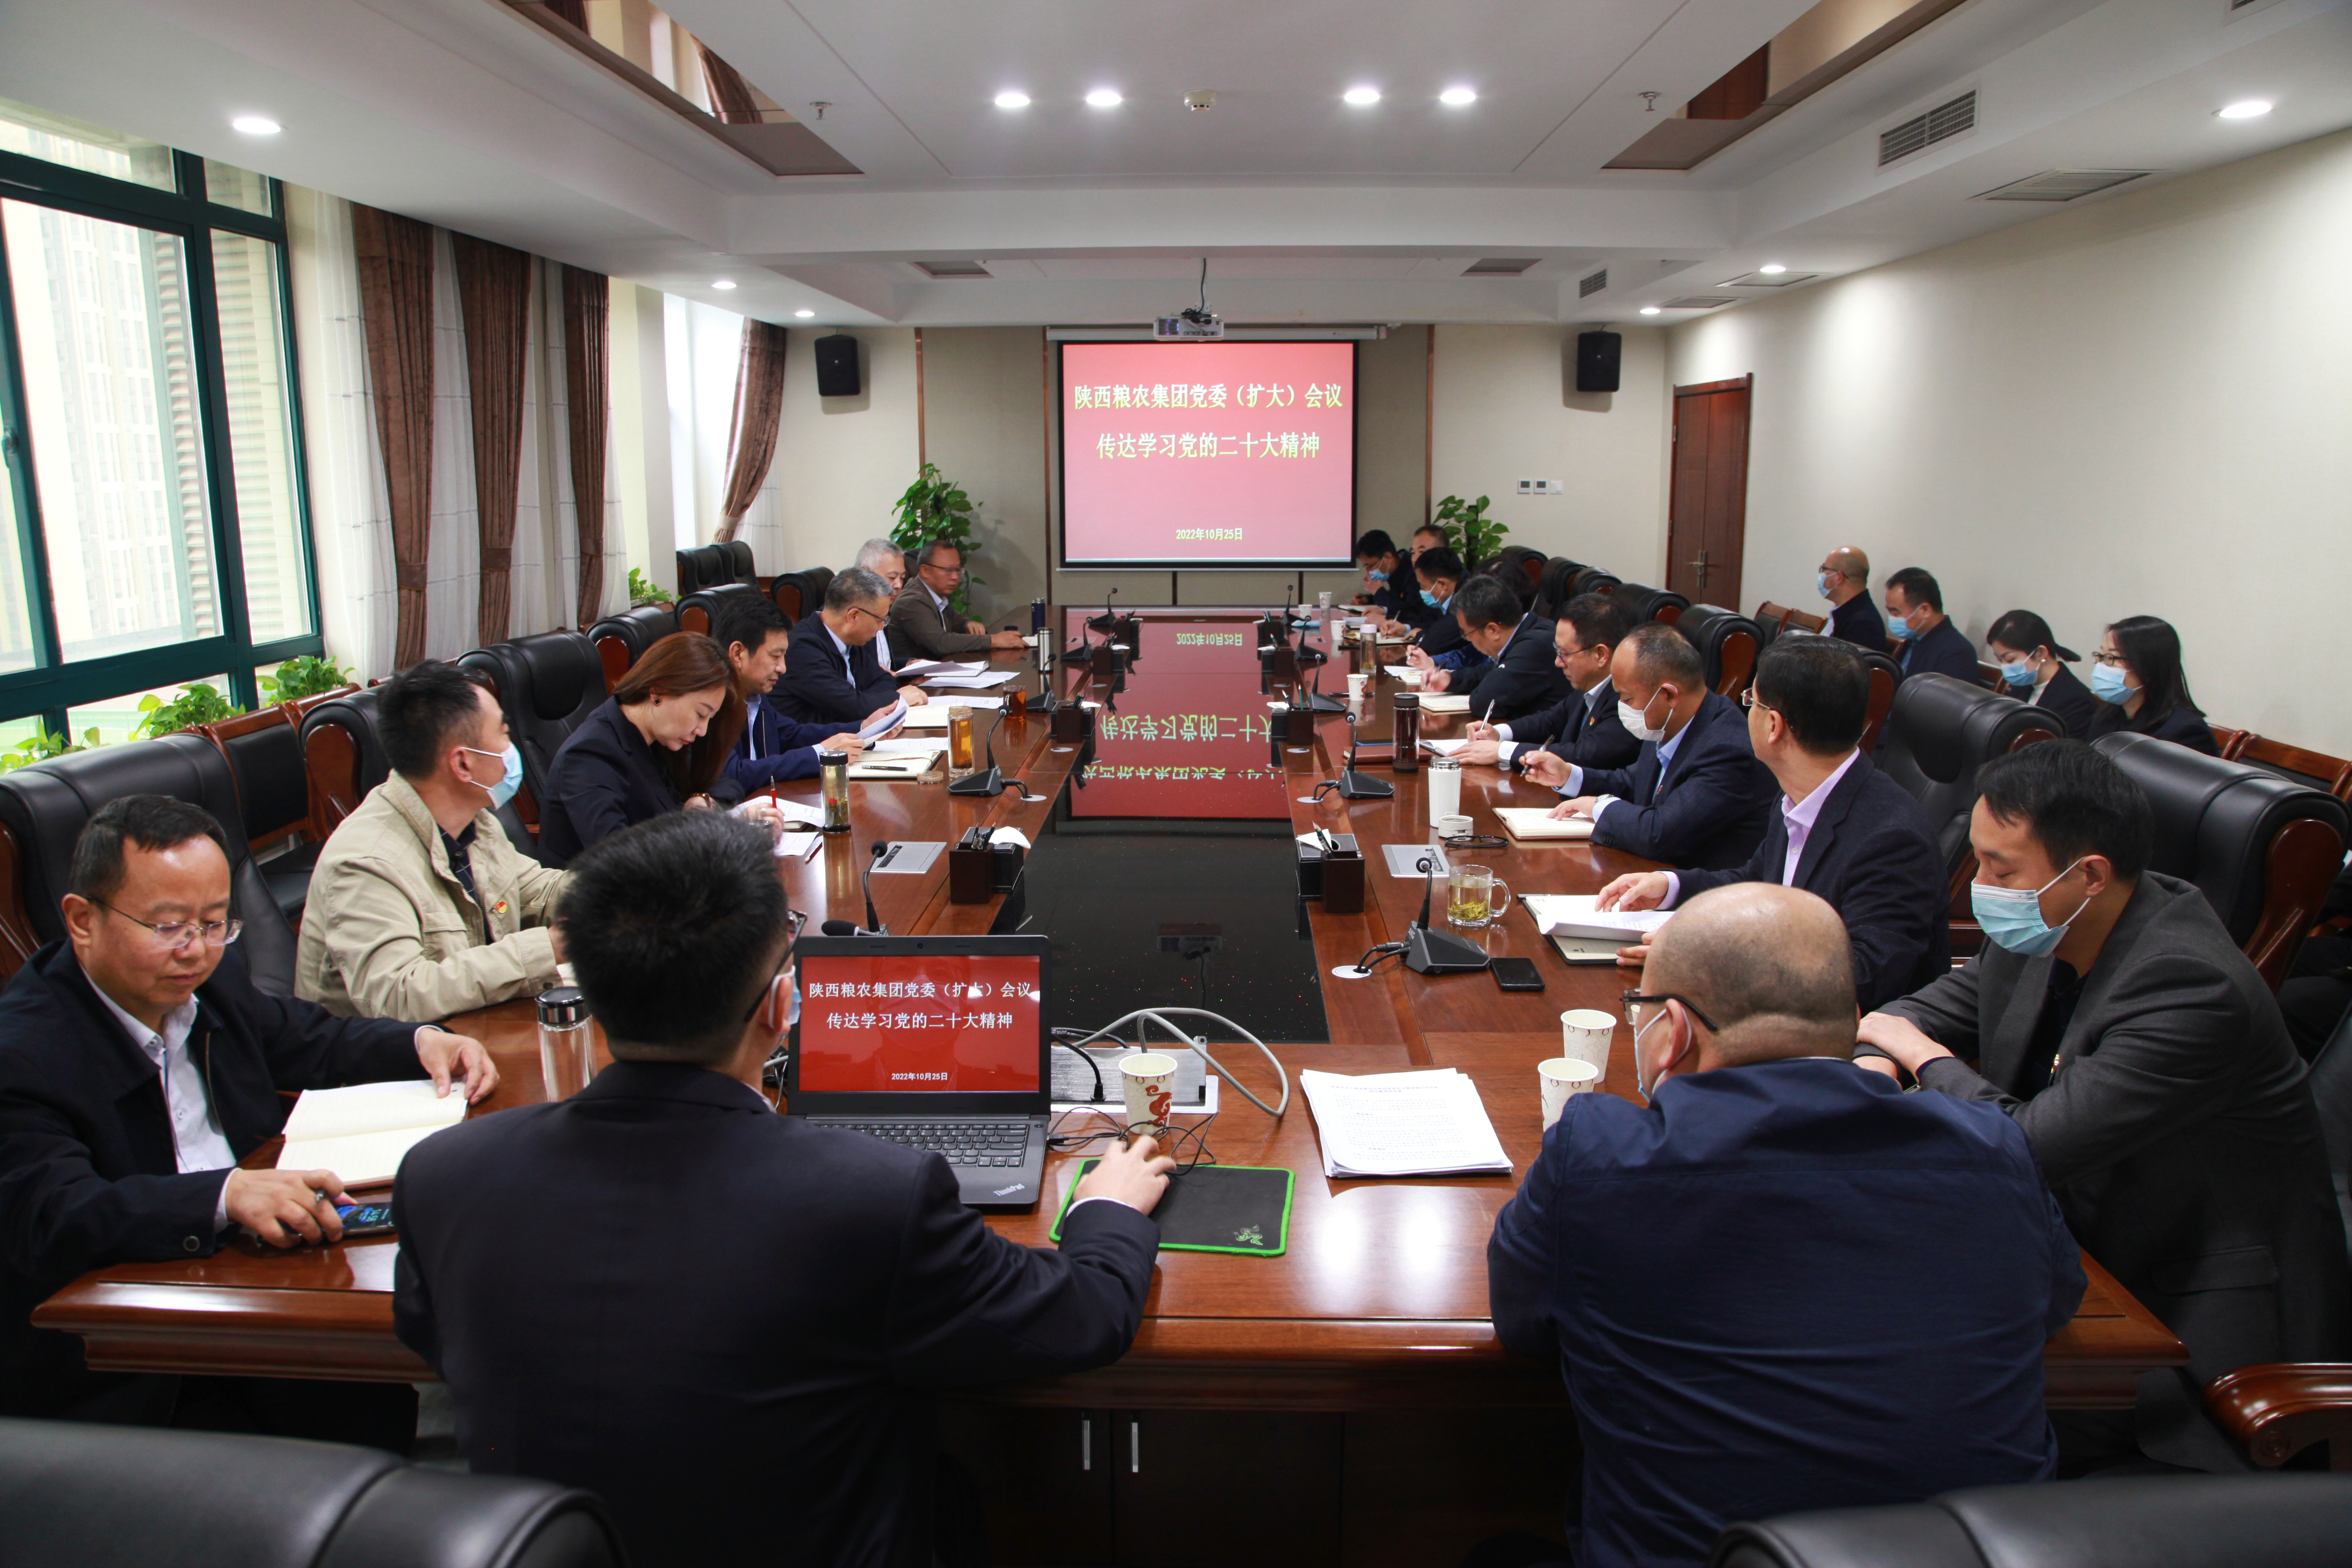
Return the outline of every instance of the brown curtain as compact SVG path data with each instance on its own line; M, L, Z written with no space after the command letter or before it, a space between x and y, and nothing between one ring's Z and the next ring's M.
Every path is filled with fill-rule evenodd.
M485 647L509 636L511 548L517 509L531 258L525 253L460 233L452 236L466 341L479 535L478 641Z
M707 47L698 45L703 75L714 116L727 124L761 124L761 111L752 89L744 78Z
M434 230L421 222L353 203L352 212L372 391L391 510L397 599L394 668L404 668L423 658L425 636L425 577L430 523L430 484L434 416L433 270Z
M605 276L566 266L562 269L569 447L580 562L577 625L584 631L599 617L604 590L605 484L609 375L609 282Z
M716 539L720 542L733 541L772 465L778 438L784 380L787 332L781 325L745 319L730 429L728 485Z

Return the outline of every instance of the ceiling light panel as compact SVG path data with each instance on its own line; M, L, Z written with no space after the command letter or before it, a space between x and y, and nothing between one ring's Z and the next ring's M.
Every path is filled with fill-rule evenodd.
M242 114L233 118L230 122L233 129L244 134L264 136L278 134L282 129L278 122L265 116L255 114Z
M1029 107L1032 99L1025 93L1015 89L1008 89L995 94L992 101L997 108L1003 110L1018 110Z
M1356 107L1368 107L1377 104L1382 96L1377 88L1367 85L1358 85L1347 89L1341 95L1344 102Z
M1123 102L1123 96L1118 89L1109 88L1097 88L1088 91L1085 96L1085 100L1088 106L1097 109L1107 109L1118 107Z

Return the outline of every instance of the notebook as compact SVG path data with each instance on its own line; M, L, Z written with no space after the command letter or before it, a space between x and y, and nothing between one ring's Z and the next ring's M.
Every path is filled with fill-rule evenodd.
M914 781L931 769L945 748L936 747L923 753L896 752L870 757L862 756L848 767L846 776L852 780L875 781Z
M463 1087L454 1085L447 1096L437 1096L430 1080L403 1080L301 1092L287 1121L278 1168L292 1170L329 1169L349 1187L391 1181L408 1150L433 1133L464 1120L467 1108Z
M1420 708L1423 712L1432 714L1467 714L1470 710L1470 698L1465 694L1425 693L1420 698Z
M1297 1076L1314 1114L1324 1154L1326 1176L1336 1178L1512 1172L1473 1080L1454 1068L1353 1076L1303 1069Z
M1496 808L1496 815L1510 836L1524 842L1563 841L1585 840L1591 837L1595 824L1589 818L1552 819L1547 808Z
M1670 910L1599 910L1596 895L1530 894L1521 896L1528 913L1543 935L1611 940L1619 945L1639 944L1643 936L1666 923L1672 917Z

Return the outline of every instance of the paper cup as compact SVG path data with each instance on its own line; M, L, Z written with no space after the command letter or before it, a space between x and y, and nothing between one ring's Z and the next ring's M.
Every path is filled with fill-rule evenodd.
M1173 1085L1179 1064L1172 1058L1157 1053L1138 1053L1120 1059L1119 1068L1123 1085L1126 1125L1131 1131L1165 1130L1172 1100Z
M1450 814L1439 817L1434 824L1437 833L1444 837L1454 837L1466 836L1472 831L1473 820L1468 815Z
M1570 1096L1594 1090L1601 1079L1601 1069L1585 1061L1570 1058L1562 1058L1543 1061L1538 1068L1542 1105L1542 1128L1548 1132L1558 1120Z
M1318 591L1318 608L1327 611L1332 607L1333 595L1330 591Z
M1351 673L1347 677L1348 686L1349 701L1360 703L1364 700L1370 678L1369 673Z
M1596 1009L1577 1009L1560 1014L1563 1035L1563 1058L1585 1061L1604 1076L1608 1068L1617 1019L1612 1014Z

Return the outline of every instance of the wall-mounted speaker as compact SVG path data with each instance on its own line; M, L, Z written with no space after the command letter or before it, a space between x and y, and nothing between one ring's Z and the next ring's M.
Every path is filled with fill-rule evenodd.
M1612 393L1620 389L1622 334L1612 331L1595 331L1579 333L1577 340L1575 387L1579 393Z
M856 396L862 392L857 340L849 334L836 333L816 339L814 345L818 391L821 397ZM1614 357L1612 353L1612 386Z

